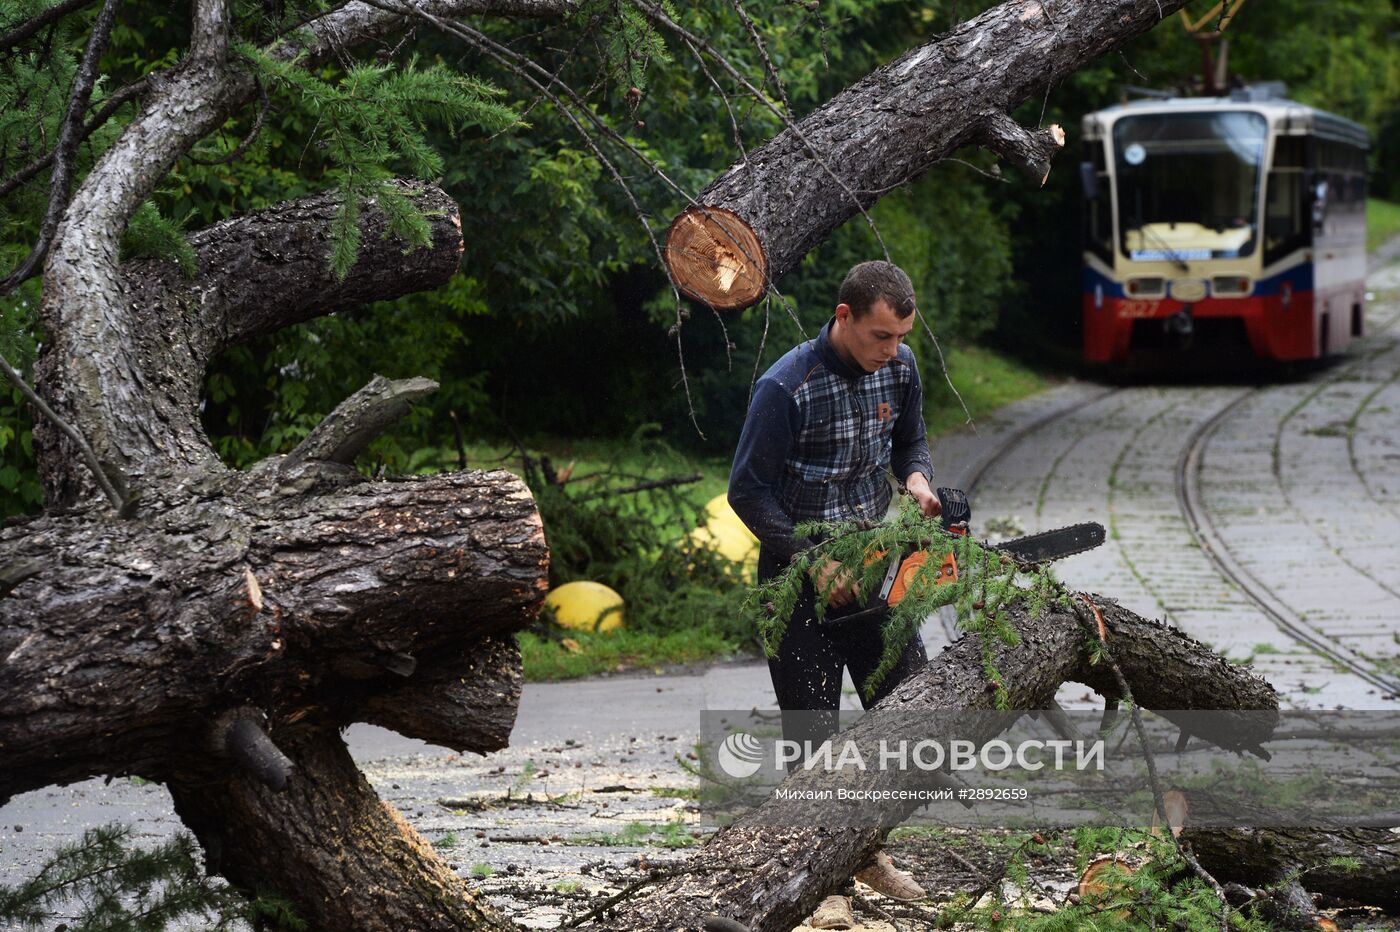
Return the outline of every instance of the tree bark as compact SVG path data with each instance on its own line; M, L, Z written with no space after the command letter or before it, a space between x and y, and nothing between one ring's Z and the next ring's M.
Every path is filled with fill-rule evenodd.
M126 325L106 328L98 349L75 320L69 328L65 300L46 301L49 331L58 335L41 356L37 369L37 386L60 413L81 430L129 491L151 476L158 484L176 470L220 474L224 471L208 442L198 415L208 364L218 353L249 340L336 310L441 286L457 271L463 246L459 207L439 188L419 184L402 186L428 216L432 237L429 247L406 251L407 244L388 233L388 220L372 202L365 204L360 258L344 280L336 280L328 266L330 224L340 201L332 191L232 218L191 236L198 266L189 280L172 262L148 260L131 262L117 270L105 297L117 302ZM90 487L90 476L70 443L48 422L39 418L35 428L40 470L50 507L74 506ZM76 274L89 275L83 287L102 279L85 256ZM71 392L73 385L104 386L100 392ZM105 454L96 440L105 437Z
M859 81L731 167L697 197L697 203L673 220L665 259L673 277L689 297L719 309L736 309L751 305L842 223L874 205L883 194L915 179L963 144L984 144L1042 182L1064 137L1053 128L1034 132L1015 128L1007 114L1028 99L1039 99L1071 73L1143 33L1186 4L1183 0L1011 0L959 25L953 32L908 52ZM706 239L719 245L693 250L684 235L704 219Z
M753 932L787 932L865 863L889 831L923 803L913 801L884 804L874 825L866 802L801 802L800 791L821 789L832 780L825 771L795 771L781 786L798 793L786 799L771 798L714 837L685 864L681 876L661 883L596 926L613 930L700 930L709 914L741 923ZM1274 717L1256 710L1278 710L1277 694L1270 685L1173 628L1111 604L1103 610L1109 645L1139 704L1169 716L1174 710L1255 710L1247 727L1201 737L1237 750L1263 742L1272 730ZM1001 732L1012 721L995 710L993 684L984 673L978 636L961 638L872 709L873 713L840 735L856 744L866 761L878 759L880 738L987 741ZM1058 688L1065 681L1081 682L1107 696L1118 696L1116 684L1105 664L1092 665L1086 646L1091 618L1049 611L1033 618L1017 607L1008 619L1021 638L1015 647L993 644L993 660L1006 683L1010 709L1048 709ZM842 772L841 785L849 789L892 788L899 774L872 768L853 774ZM972 732L947 733L950 714L983 711ZM869 827L826 828L822 825L864 825Z
M32 788L104 773L130 772L160 780L170 757L184 757L222 711L252 701L271 716L330 706L343 724L355 720L359 678L346 669L390 655L462 657L463 650L486 635L514 631L530 622L547 585L547 548L532 498L519 479L505 472L471 472L405 481L363 482L351 469L314 464L322 471L297 473L274 490L262 488L258 475L239 478L250 490L171 504L154 501L133 520L97 523L80 516L49 516L0 531L0 554L19 554L45 568L21 582L5 600L6 624L0 631L0 800ZM449 671L428 663L407 679L380 665L378 689L442 691L439 702L461 708L458 737L451 715L418 711L432 727L417 737L470 746L484 728L497 734L486 746L502 747L518 696L518 670L513 684L496 669L512 662L494 650L474 675L501 688L458 694ZM489 727L472 718L478 708L482 717L509 716Z
M1400 834L1387 828L1339 828L1326 830L1253 828L1245 829L1194 829L1187 826L1180 839L1191 845L1203 866L1219 878L1258 887L1282 883L1294 872L1302 872L1299 881L1306 890L1340 900L1378 906L1390 912L1400 911Z
M503 930L516 928L466 885L392 806L380 799L353 762L334 722L307 721L277 731L280 744L297 762L300 773L283 792L276 792L245 771L218 766L217 760L171 774L168 783L177 813L204 846L208 867L251 892L270 888L293 895L299 915L315 930L362 930L366 932L401 932L405 930Z

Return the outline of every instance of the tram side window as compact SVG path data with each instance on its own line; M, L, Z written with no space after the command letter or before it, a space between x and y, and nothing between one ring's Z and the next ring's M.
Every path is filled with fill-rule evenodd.
M1091 141L1085 143L1085 162L1092 165L1097 181L1097 197L1085 199L1084 227L1086 248L1108 263L1113 263L1112 195L1104 151L1104 144L1100 141Z
M1309 193L1306 188L1304 168L1306 160L1307 138L1300 136L1281 136L1276 140L1272 167L1267 177L1266 185L1264 261L1266 265L1276 261L1291 252L1307 245L1310 202Z
M1273 159L1273 166L1274 170L1283 169L1300 169L1305 168L1307 136L1280 136L1276 138Z

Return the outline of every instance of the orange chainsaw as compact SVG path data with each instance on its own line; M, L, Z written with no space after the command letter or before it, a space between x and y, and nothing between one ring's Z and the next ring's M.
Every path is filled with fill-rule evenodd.
M878 588L865 605L854 603L827 611L825 621L832 624L852 622L880 617L899 604L908 593L917 575L929 564L940 559L939 555L926 550L907 549L891 558L887 552L877 551L867 559L867 565L889 558L889 565ZM1006 554L1024 568L1029 568L1093 549L1105 541L1105 528L1097 522L1088 522L1025 536L993 545L989 549ZM935 490L941 505L941 524L947 532L960 535L969 534L972 509L963 490L941 487ZM958 581L959 569L955 554L951 550L941 556L941 562L936 571L935 585L945 585Z

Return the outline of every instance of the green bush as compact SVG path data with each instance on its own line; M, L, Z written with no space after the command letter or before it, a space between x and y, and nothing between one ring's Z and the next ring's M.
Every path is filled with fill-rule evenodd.
M627 628L634 633L660 635L681 632L716 634L737 644L748 636L738 610L747 589L741 568L711 549L694 544L687 532L705 522L704 503L689 484L634 490L639 486L668 477L682 477L694 467L657 437L654 424L636 431L627 447L631 454L625 467L609 466L585 476L562 475L546 457L524 456L524 478L535 497L551 552L550 586L581 580L600 582L618 591L624 600Z

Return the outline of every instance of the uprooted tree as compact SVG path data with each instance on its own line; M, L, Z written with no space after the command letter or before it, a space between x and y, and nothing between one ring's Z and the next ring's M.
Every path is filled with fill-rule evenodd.
M520 690L520 659L510 633L529 623L543 594L549 552L528 490L504 471L367 481L354 467L355 456L435 385L425 380L370 380L289 453L237 472L219 461L198 420L206 366L221 351L320 314L438 286L456 271L463 243L459 208L432 184L404 182L361 205L359 254L343 278L327 267L340 201L326 193L222 222L191 236L193 275L164 260L119 261L121 233L174 163L261 90L232 43L229 0L195 0L188 57L146 82L140 110L69 196L72 154L94 77L85 60L54 156L52 214L18 280L42 268L45 342L35 378L46 412L35 430L48 511L0 529L0 797L99 774L134 774L166 784L214 870L246 889L280 892L318 929L511 928L370 787L351 761L339 732L349 722L371 722L454 749L486 753L507 745ZM835 228L962 145L984 145L1041 180L1064 137L1057 129L1024 130L1007 115L1015 106L1182 7L1182 0L1012 0L878 70L723 173L672 226L665 261L683 291L718 308L749 304ZM866 857L882 832L770 831L737 825L695 855L695 871L650 889L607 922L611 928L696 928L712 912L761 930L786 929ZM502 59L510 53L461 21L473 15L562 18L577 12L568 0L390 0L342 5L265 45L262 55L283 67L303 68L411 29L438 28ZM1148 708L1276 708L1271 689L1164 627L1111 608L1106 620L1122 670ZM1080 617L1016 618L1024 641L997 656L1018 708L1043 708L1064 680L1080 680L1113 697L1121 691L1088 663ZM983 707L990 699L975 646L961 642L887 700L906 709ZM396 215L407 200L427 225L427 244L406 250ZM640 0L629 9L701 49L662 8ZM114 2L99 15L88 57L95 62Z

